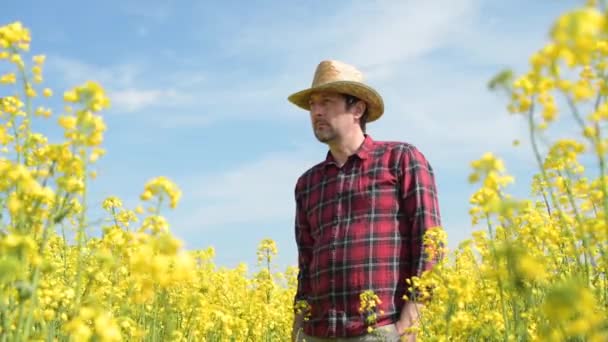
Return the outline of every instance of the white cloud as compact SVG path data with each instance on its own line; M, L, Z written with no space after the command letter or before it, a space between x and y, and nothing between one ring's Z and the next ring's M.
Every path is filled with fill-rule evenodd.
M83 83L89 80L97 81L105 87L119 88L131 86L142 72L141 67L136 64L122 64L109 67L101 65L95 65L71 58L63 57L65 56L50 55L47 61L48 67L51 72L57 73L57 76L64 82L66 86L72 87Z
M466 23L470 22L475 14L477 0L450 0L448 1L383 1L361 2L344 15L348 18L352 18L351 25L347 25L342 36L352 38L344 40L343 50L337 54L347 57L354 63L363 67L383 66L402 61L418 58L438 47L442 46L459 32Z
M134 112L142 110L149 107L161 105L165 107L177 106L190 101L188 95L183 95L174 89L160 90L162 89L150 89L148 90L131 88L124 89L113 91L109 94L113 107L118 107L114 111L125 112Z
M263 48L263 52L280 53L297 62L322 55L328 52L344 56L358 64L383 64L410 56L417 57L437 46L442 45L471 21L471 17L477 14L479 0L439 0L426 2L409 0L385 1L369 1L350 2L349 6L330 4L327 7L335 6L336 11L320 12L317 6L304 3L284 8L285 15L278 18L274 12L263 9L261 19L241 23L233 38L227 41L225 48L234 53L243 53L254 48ZM264 15L272 16L273 21L265 21Z
M127 89L109 94L112 101L112 103L130 112L138 110L150 105L160 102L162 97L172 94L172 92L167 92L170 94L165 94L165 92L158 90L149 90Z
M184 188L184 202L195 203L202 203L194 208L189 215L184 215L180 218L175 226L184 231L188 231L190 227L208 227L234 223L244 223L253 224L261 222L275 222L279 220L288 219L294 212L294 189L296 179L309 167L318 162L319 155L313 157L309 151L296 150L291 153L280 153L270 154L257 160L242 164L226 170L219 170L215 173L205 175L190 181Z
M176 88L194 80L200 80L201 76L195 74L192 79L185 78L181 72L171 73L163 76L175 82L168 82L169 87L147 88L140 86L141 80L145 74L145 65L135 63L105 66L94 65L77 60L60 56L51 56L48 63L51 71L59 75L67 87L77 86L89 80L99 82L109 95L112 105L111 112L118 113L131 113L144 110L152 107L175 108L192 103L192 96L186 91ZM180 83L184 79L188 80Z
M413 64L412 71L398 73L397 78L408 81L396 81L388 82L383 86L386 105L386 112L382 119L370 125L370 131L388 139L410 141L423 146L434 154L436 159L444 161L449 165L466 155L479 154L487 150L502 152L510 151L513 139L522 139L526 133L524 123L521 117L509 115L506 110L507 99L490 92L484 88L486 80L483 74L462 74L457 71L447 69L441 65L422 62Z
M207 126L214 122L214 120L218 119L208 115L192 115L180 113L169 115L160 115L155 118L157 118L156 122L161 128L166 129L178 129L184 127L198 127Z

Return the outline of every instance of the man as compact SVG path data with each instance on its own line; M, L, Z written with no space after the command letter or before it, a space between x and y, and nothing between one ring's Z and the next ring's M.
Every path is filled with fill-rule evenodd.
M411 299L416 294L407 292L406 279L419 275L433 266L438 260L429 260L424 253L423 236L430 228L440 228L440 216L433 170L421 152L409 143L374 141L366 131L366 124L380 118L384 111L383 99L376 90L364 83L362 73L352 66L339 61L327 60L318 64L311 87L290 95L288 101L310 112L313 131L317 139L329 147L325 160L309 169L298 178L295 188L296 211L295 224L295 236L298 248L298 285L294 303L307 305L309 309L307 318L296 310L293 329L293 339L311 341L396 341L405 336L412 341L416 338L405 330L416 323L421 303ZM364 307L360 295L370 289L379 299L378 305Z

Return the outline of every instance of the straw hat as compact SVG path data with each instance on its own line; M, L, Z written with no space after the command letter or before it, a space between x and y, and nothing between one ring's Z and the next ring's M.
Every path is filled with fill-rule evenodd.
M366 102L368 109L368 117L367 122L376 121L383 113L384 109L384 105L382 97L375 89L364 83L364 78L362 73L353 66L336 60L324 60L317 67L311 87L307 89L297 92L289 96L288 100L297 106L306 110L310 110L309 101L311 93L318 91L333 91L353 95Z

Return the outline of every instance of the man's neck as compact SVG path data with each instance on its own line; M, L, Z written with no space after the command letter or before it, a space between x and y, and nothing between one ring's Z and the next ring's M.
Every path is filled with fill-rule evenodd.
M350 135L346 136L340 141L333 143L329 144L330 151L337 163L340 167L344 165L349 156L355 153L359 149L365 138L364 133L358 131Z

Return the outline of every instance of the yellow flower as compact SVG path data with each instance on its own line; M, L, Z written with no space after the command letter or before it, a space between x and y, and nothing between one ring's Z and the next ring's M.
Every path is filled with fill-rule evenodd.
M75 129L77 121L75 117L71 116L60 116L58 120L59 124L66 130L71 130Z
M528 254L522 254L517 259L517 270L524 278L537 281L541 281L546 279L548 275L546 271L544 266L541 261L537 260Z
M5 145L9 143L13 139L12 135L9 135L5 126L0 125L0 145Z
M151 199L153 195L151 191L147 190L141 194L140 198L145 201Z
M0 83L3 84L12 84L16 83L16 75L13 73L10 73L0 76Z
M24 68L24 63L20 55L18 54L14 54L10 57L10 61L15 64L20 68Z
M41 74L42 73L42 69L40 65L34 65L32 68L32 73L36 76Z
M597 131L595 127L593 126L586 126L583 131L583 135L588 138L593 138L597 136Z
M91 153L90 158L89 156L89 161L92 162L92 163L97 161L99 157L103 156L105 154L105 150L101 148L95 148Z
M97 316L94 321L95 331L98 337L101 342L111 342L122 341L122 336L119 328L115 320L110 317L106 312Z
M26 95L29 97L36 97L37 95L36 91L31 87L29 85L26 89Z
M29 43L31 40L30 34L28 29L23 26L22 23L17 21L9 24L5 26L0 27L0 47L7 48L12 46L26 51L29 47Z
M44 55L36 55L32 57L32 59L35 63L39 65L44 64L45 60L46 60L46 56Z
M181 241L172 237L171 235L165 233L160 235L155 241L154 239L155 245L155 249L162 254L171 255L175 255L182 245Z
M149 230L152 234L157 234L161 232L167 232L169 227L168 223L164 217L156 215L154 215L145 218L139 231L144 231Z
M580 81L576 83L575 83L571 91L572 91L573 96L575 101L579 101L588 100L592 98L594 94L593 88L592 88L590 83L586 81Z
M64 94L64 101L73 103L78 102L79 98L76 92L72 90L70 91L66 91Z
M270 262L274 256L278 254L277 246L274 240L270 239L264 239L259 243L257 251L258 263L265 261Z
M114 196L110 196L104 200L102 207L107 210L110 211L113 209L118 209L122 207L122 202L119 198Z
M12 193L8 200L7 209L8 207L9 212L12 216L16 216L17 214L23 206L22 202L18 199L15 193Z
M174 209L177 205L181 197L181 190L172 182L166 177L161 176L152 179L147 182L145 186L145 190L141 196L141 199L145 201L150 199L154 196L164 197L165 196L169 198L170 202L170 207Z

